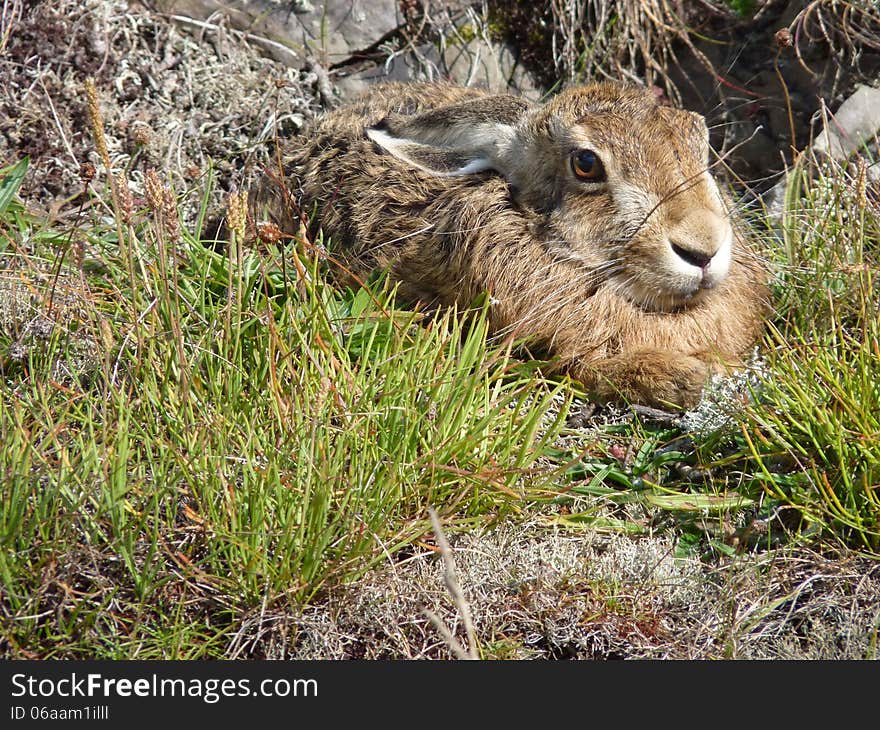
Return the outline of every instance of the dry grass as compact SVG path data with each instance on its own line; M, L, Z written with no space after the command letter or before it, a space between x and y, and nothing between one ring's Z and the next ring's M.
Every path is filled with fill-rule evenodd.
M803 51L813 46L826 44L841 69L845 68L846 74L851 77L860 73L860 62L865 53L880 52L880 6L870 0L814 0L807 4L791 23L795 48L799 60L809 70L809 64L804 60Z
M804 549L742 555L712 568L695 557L679 557L670 535L640 538L556 530L540 520L520 525L507 523L489 532L461 534L452 541L459 578L473 617L483 658L667 658L690 659L726 658L835 659L875 658L880 615L880 564L851 556L824 556ZM227 651L229 656L263 656L275 658L450 658L450 647L423 612L426 607L464 635L459 614L443 582L443 564L435 551L419 545L411 557L389 561L386 566L304 608L300 615L258 612L244 618Z
M240 33L218 25L209 25L193 35L159 15L130 11L126 2L118 0L59 1L28 4L1 17L0 40L6 44L0 55L0 161L13 162L26 153L31 157L31 169L21 191L28 203L66 209L81 189L80 171L83 163L92 163L101 171L104 165L94 148L88 128L84 83L89 76L95 78L113 175L123 171L130 177L136 197L143 197L143 176L148 168L162 169L177 192L201 188L181 201L185 219L193 220L200 204L205 175L216 175L224 188L234 183L242 186L262 165L272 163L274 136L294 133L319 107L313 90L316 76L265 59ZM220 194L215 194L209 202L219 204Z

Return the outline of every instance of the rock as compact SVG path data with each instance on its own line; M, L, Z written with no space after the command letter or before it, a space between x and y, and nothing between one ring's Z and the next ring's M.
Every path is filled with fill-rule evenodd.
M402 21L396 0L299 0L295 2L278 0L157 0L154 4L163 12L204 22L218 22L223 15L233 29L247 33L249 41L257 43L275 60L301 68L313 57L326 67L344 61L379 44L399 27Z
M328 67L348 59L377 45L398 29L403 22L396 0L314 0L314 11L295 15L298 24L289 22L288 27L292 27L291 39L300 42L314 54L322 64Z
M484 27L480 19L467 16L456 25L451 21L439 23L432 26L433 33L441 39L435 43L420 42L415 46L388 57L385 63L376 64L347 73L342 68L336 82L344 99L364 90L369 84L381 81L448 81L467 86L476 86L500 93L508 92L518 94L535 101L543 97L543 91L534 77L519 62L517 53L508 44L488 39L480 30Z
M485 37L485 24L466 3L456 7L462 12L430 20L430 35L441 40L434 44L418 38L410 39L403 33L405 21L395 0L174 0L156 0L154 4L164 12L178 17L179 22L205 28L205 24L226 25L246 34L249 42L260 46L267 55L288 65L317 72L316 65L330 73L330 80L336 84L343 101L362 91L370 84L387 80L446 80L465 85L475 85L501 92L511 91L536 100L543 94L534 78L520 65L512 48ZM395 37L412 41L410 47L396 50L381 46ZM332 103L325 93L321 93L327 104Z
M871 142L880 130L880 89L859 85L851 96L846 99L834 115L830 115L824 128L812 146L813 151L828 155L837 160L843 160L866 144Z
M853 93L841 104L836 113L828 113L824 128L816 138L811 148L814 153L842 162L866 146L876 154L877 150L876 138L880 130L880 89L859 84ZM766 197L768 216L773 222L780 222L785 212L785 196L788 184L788 176L784 175L769 192ZM872 181L880 180L880 172L875 165L868 165L867 174Z
M475 85L487 88L493 91L517 93L536 102L542 95L542 91L532 75L519 63L516 55L509 46L489 41L481 37L475 37L463 44L447 44L440 52L441 63L447 78L463 85Z

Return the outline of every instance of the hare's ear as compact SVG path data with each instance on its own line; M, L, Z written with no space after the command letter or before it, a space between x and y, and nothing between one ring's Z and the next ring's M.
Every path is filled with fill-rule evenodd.
M491 158L476 151L470 153L440 146L422 144L409 139L394 136L382 129L374 128L366 130L368 137L380 147L393 156L411 166L436 176L447 177L467 175L496 168Z
M682 130L690 147L698 158L708 164L710 152L709 139L709 132L706 122L705 117L695 112L671 107L659 107L661 114L665 116L673 126Z
M442 107L411 117L392 115L376 126L367 130L368 137L381 148L407 164L434 175L446 177L467 175L489 170L496 170L513 183L514 167L506 163L517 144L517 124L529 107L526 101L509 96L490 96Z

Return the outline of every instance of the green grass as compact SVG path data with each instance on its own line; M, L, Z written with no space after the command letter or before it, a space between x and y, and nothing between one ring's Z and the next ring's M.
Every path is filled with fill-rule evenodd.
M522 509L524 495L552 479L552 468L534 466L566 410L549 411L560 388L516 369L505 348L487 344L485 314L477 308L468 318L449 312L428 317L395 309L393 291L379 283L356 292L337 290L327 283L320 242L250 250L234 241L228 256L215 253L185 234L175 243L154 215L122 232L97 220L77 223L89 238L80 251L17 209L4 220L2 252L19 265L4 276L28 291L32 308L55 320L49 337L27 342L25 357L9 357L25 334L21 326L7 328L0 343L4 381L0 415L0 469L3 476L3 508L0 512L0 572L3 584L2 633L12 654L126 656L210 656L220 654L236 621L254 606L293 607L315 596L327 582L348 580L428 532L427 506L434 506L455 525L481 524ZM46 306L52 297L74 303L65 310Z
M877 198L869 199L864 165L841 167L828 165L813 180L799 167L793 171L783 223L784 245L780 247L779 278L777 284L778 316L766 340L771 376L765 386L759 406L751 408L743 432L760 467L753 477L781 509L794 508L799 518L798 527L817 530L876 553L880 548L880 215Z
M685 434L679 425L625 420L584 436L564 426L573 391L567 383L548 382L487 335L484 309L428 315L397 307L393 289L379 278L355 292L334 285L324 241L246 242L238 231L222 255L206 247L161 209L115 214L104 200L89 200L74 221L57 226L26 212L14 195L27 165L0 170L0 390L0 583L0 653L11 657L222 658L245 617L267 609L293 611L424 539L430 532L426 509L436 507L450 530L483 526L539 510L564 529L599 529L636 535L672 529L682 551L729 555L793 540L836 541L876 554L880 532L880 335L877 261L880 217L859 182L862 168L793 175L780 241L768 234L778 308L764 343L765 373L750 405L738 402L726 427Z

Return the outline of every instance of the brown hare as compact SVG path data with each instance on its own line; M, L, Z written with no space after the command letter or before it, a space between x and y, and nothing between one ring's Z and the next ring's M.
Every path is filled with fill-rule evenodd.
M392 83L376 86L350 105L325 114L304 135L285 143L287 192L278 191L277 182L264 185L261 211L288 228L293 222L290 201L306 212L317 206L319 223L350 270L361 277L376 269L387 269L405 297L432 305L469 305L483 292L490 294L489 317L493 332L512 335L555 356L553 364L584 384L596 399L689 407L696 403L710 374L740 362L756 341L768 306L765 271L731 222L731 211L709 171L708 130L701 115L660 105L648 90L603 83L565 90L541 106L519 98L449 85Z

